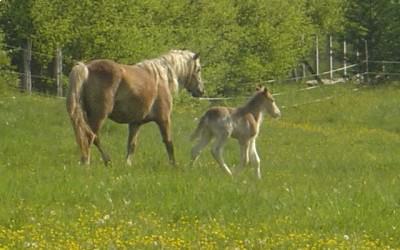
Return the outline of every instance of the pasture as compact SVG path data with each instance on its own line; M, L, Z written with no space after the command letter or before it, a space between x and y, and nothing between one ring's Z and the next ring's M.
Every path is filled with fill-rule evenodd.
M265 119L257 142L263 177L260 181L250 169L231 179L218 167L207 148L194 167L189 167L191 143L189 138L197 123L196 119L210 106L208 102L190 98L183 93L174 101L173 122L173 135L178 169L171 167L157 127L153 124L143 126L138 139L138 147L130 167L125 164L127 126L107 121L102 130L102 143L112 158L112 166L105 167L97 150L93 147L93 159L90 167L78 165L79 154L65 106L65 100L35 95L30 96L12 92L0 94L0 249L38 248L43 249L303 249L315 248L346 249L385 249L400 248L400 85L370 87L349 84L333 86L325 86L307 91L297 91L303 86L291 85L271 85L273 92L285 92L275 98L283 113L280 120ZM231 166L239 163L239 150L237 144L230 140L225 150L226 161ZM235 105L243 102L244 98L218 104ZM317 99L324 101L311 103Z

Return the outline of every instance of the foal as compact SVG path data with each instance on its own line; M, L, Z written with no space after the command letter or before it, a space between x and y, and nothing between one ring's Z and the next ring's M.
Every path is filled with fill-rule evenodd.
M198 125L192 136L192 140L199 138L198 142L192 149L191 155L193 163L197 159L202 149L214 138L216 139L211 151L213 156L220 166L230 175L232 175L231 171L224 161L223 156L223 147L229 137L232 137L238 140L240 147L240 153L241 157L239 168L241 169L250 162L256 167L257 178L261 178L260 161L256 148L256 140L262 120L262 115L265 110L274 118L278 118L281 114L270 92L264 87L260 87L245 105L237 108L223 107L212 107L201 117Z

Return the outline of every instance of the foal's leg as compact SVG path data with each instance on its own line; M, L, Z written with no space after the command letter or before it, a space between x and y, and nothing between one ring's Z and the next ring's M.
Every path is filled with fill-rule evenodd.
M131 123L130 125L129 123L129 132L127 146L127 152L126 161L129 166L132 166L131 157L134 153L136 147L137 141L138 133L140 126L140 125L135 123Z
M172 141L171 130L171 124L170 119L165 119L167 120L158 121L156 122L160 130L161 135L167 151L170 163L175 166L176 166L176 163L174 153L174 149Z
M211 134L208 132L203 132L200 136L200 138L196 145L192 148L191 153L191 164L195 164L194 163L197 159L204 148L209 143L212 138Z
M260 159L257 152L256 147L256 140L255 138L251 141L250 146L250 159L251 163L255 166L256 170L257 177L260 179L261 179L260 160Z
M250 142L247 140L239 140L240 150L240 164L238 168L238 172L239 171L243 170L245 166L249 163L249 146Z
M224 169L229 175L233 175L231 171L224 161L223 156L223 148L229 136L230 135L224 134L219 134L216 139L216 141L212 149L212 154L215 159L218 163L222 169Z

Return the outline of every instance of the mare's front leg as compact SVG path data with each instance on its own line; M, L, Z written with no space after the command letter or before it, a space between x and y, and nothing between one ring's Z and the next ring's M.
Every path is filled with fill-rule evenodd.
M212 150L212 154L215 159L218 163L222 169L224 169L229 175L233 175L231 171L224 161L223 156L223 148L229 136L230 135L226 133L222 133L217 136L215 144L213 146Z
M131 157L134 153L136 148L138 133L140 126L140 124L134 123L130 123L129 126L129 131L127 145L127 150L126 161L127 165L132 166Z
M174 166L176 166L176 163L174 153L174 149L172 141L171 130L171 122L169 117L168 119L166 119L159 121L156 122L158 126L164 143L167 151L170 163Z

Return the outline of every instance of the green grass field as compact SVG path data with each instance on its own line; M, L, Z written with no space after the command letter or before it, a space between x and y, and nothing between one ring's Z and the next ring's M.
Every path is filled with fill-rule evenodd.
M189 167L190 143L189 137L196 125L196 120L209 106L208 102L182 97L176 99L173 116L174 138L178 169L169 166L166 153L156 126L151 123L142 127L133 167L127 167L124 162L127 127L108 121L102 130L103 143L113 160L112 167L104 167L94 147L91 167L78 165L79 155L65 107L65 100L35 95L29 96L12 92L0 94L0 249L38 248L43 249L357 249L400 249L400 85L368 87L349 85L327 86L306 91L297 91L302 87L295 85L274 85L274 91L285 93L276 97L283 114L280 120L265 119L257 143L262 165L263 180L257 180L253 171L249 170L233 178L226 176L213 160L207 147L195 167ZM232 141L226 146L225 157L230 166L238 162L238 146ZM218 104L235 105L245 100L240 100Z

